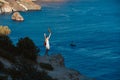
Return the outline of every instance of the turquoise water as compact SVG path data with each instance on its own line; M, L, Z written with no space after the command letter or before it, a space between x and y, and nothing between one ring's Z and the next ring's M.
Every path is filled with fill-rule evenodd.
M17 42L19 38L27 36L31 38L41 50L40 55L44 55L45 50L43 45L44 39L43 32L47 32L47 28L50 27L52 31L52 35L50 41L51 45L51 49L49 53L49 54L60 53L64 56L65 60L65 64L67 67L75 69L80 71L81 74L87 75L87 76L96 78L98 80L120 80L120 28L120 1L118 0L76 0L72 1L72 0L68 2L58 3L52 3L42 4L43 7L41 11L20 12L26 20L23 22L16 22L11 20L10 17L11 14L8 14L0 15L0 24L10 26L12 33L9 35L15 44ZM70 44L73 41L76 46L71 48Z

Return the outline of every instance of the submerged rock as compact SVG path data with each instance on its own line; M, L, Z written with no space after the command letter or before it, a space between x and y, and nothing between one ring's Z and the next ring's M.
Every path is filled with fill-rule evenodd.
M19 21L23 21L24 19L19 12L14 12L12 16L12 20Z

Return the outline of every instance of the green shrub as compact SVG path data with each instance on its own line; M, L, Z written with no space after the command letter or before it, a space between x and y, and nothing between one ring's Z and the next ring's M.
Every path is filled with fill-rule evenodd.
M47 70L53 70L53 68L51 64L44 63L40 63L40 67Z
M23 57L28 58L34 60L36 60L37 56L39 52L39 49L38 48L33 42L30 38L26 37L24 38L22 38L18 41L17 46L19 52Z
M8 36L0 36L0 48L12 53L13 52L15 51L15 47L12 43L12 42Z
M0 50L0 56L4 58L13 63L15 63L15 58L14 60L15 57L11 54L5 50L1 49Z

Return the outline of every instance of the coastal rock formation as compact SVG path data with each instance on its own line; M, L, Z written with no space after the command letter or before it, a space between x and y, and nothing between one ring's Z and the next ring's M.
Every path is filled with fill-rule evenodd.
M12 20L19 21L23 21L24 19L19 12L14 12L12 16Z
M20 7L22 6L18 3L20 2L15 1L11 1L10 3L9 1L11 8L12 6L13 11L27 11L28 9L23 8L25 7Z
M12 12L12 8L9 3L5 3L1 5L0 13L1 12L2 13L11 13Z
M95 80L91 78L89 78L81 74L77 71L72 69L66 68L64 64L64 59L61 54L53 54L55 55L47 56L38 56L37 61L38 63L42 63L51 64L54 69L55 70L50 71L46 70L51 77L58 80Z
M95 80L91 78L89 78L81 74L77 71L72 69L66 68L66 66L64 64L64 59L62 55L60 54L54 54L47 56L38 56L39 52L38 48L37 47L30 38L26 37L25 38L21 38L16 45L12 44L12 43L9 37L7 36L0 36L0 80L10 80L14 79L15 80ZM8 78L6 79L3 77ZM8 79L9 78L11 78L12 79Z
M25 7L25 10L40 10L42 8L40 6L34 3L30 0L20 0L19 2L17 1L24 9Z
M5 13L15 11L22 11L35 10L39 10L42 8L40 7L42 6L38 5L31 0L0 0L0 13Z
M94 80L96 79L89 78L81 74L77 71L72 69L66 68L65 66L61 65L61 60L63 59L62 55L58 54L54 54L56 55L46 56L40 56L36 59L38 60L38 64L37 63L35 64L34 62L34 67L35 65L38 71L43 71L43 70L48 73L49 76L53 78L49 80ZM11 69L16 66L14 65L16 64L11 63L10 61L5 59L6 58L0 57L0 61L1 63L4 67L5 68ZM43 64L44 64L42 69L41 66L37 65L42 63ZM52 68L53 66L53 69L49 70L51 69L46 69L50 67L50 64ZM32 64L33 62L32 63L28 62L28 61L27 59L27 63ZM25 65L29 67L27 64L23 64ZM52 61L51 63L51 59L53 59ZM59 58L57 61L58 56ZM47 68L44 68L45 66ZM64 61L63 62L64 64ZM57 63L58 62L60 63Z
M35 0L38 2L61 2L66 1L68 0Z
M3 35L9 35L11 31L8 27L9 26L0 26L0 36Z

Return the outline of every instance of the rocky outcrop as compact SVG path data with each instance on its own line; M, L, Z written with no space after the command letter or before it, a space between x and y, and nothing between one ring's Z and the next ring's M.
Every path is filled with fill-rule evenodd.
M94 79L87 77L81 74L77 71L72 69L67 68L64 64L64 59L61 54L55 54L47 56L40 56L36 55L39 54L39 51L37 47L33 42L32 40L27 37L22 39L22 38L18 41L17 45L12 44L12 43L9 37L7 36L0 36L0 78L1 76L2 73L2 79L1 77L0 80L13 80L11 79L18 80L94 80ZM6 76L10 76L12 78L10 79L3 79L4 75L5 76L8 78L10 78Z
M11 7L12 7L13 11L27 11L28 9L27 10L23 7L16 1L11 1L13 2L9 2Z
M11 13L12 12L12 8L9 3L5 3L1 5L0 13L1 12L2 13Z
M37 61L38 63L42 63L51 64L53 66L54 70L50 71L47 71L50 76L55 79L60 80L95 80L91 78L89 78L81 74L77 71L72 69L66 68L64 64L64 59L61 54L53 54L55 55L47 56L38 56Z
M64 2L68 0L38 0L36 1L39 2L63 2L64 1Z
M34 66L35 67L36 67L38 71L43 71L47 72L48 75L54 79L49 79L52 80L96 80L91 78L90 78L79 73L78 71L71 69L65 67L62 55L58 54L54 54L56 55L46 56L38 56L37 61L38 63L35 64L34 62ZM3 65L5 69L7 68L12 69L17 68L16 64L12 63L4 58L0 57L0 61L2 65ZM44 69L39 66L39 63L44 63L43 64L45 63L47 65L45 70L45 68ZM26 64L23 64L27 66L28 66L29 69L28 63L31 64L33 63L33 62L27 60L27 62ZM46 68L50 66L50 65L54 68L51 70L49 70ZM35 79L33 80L37 80L39 79ZM17 60L19 59L18 57ZM25 62L26 62L26 60L24 61ZM27 69L27 67L25 68L26 69ZM45 67L45 65L43 66ZM31 77L30 75L29 77ZM48 65L49 63L49 66Z
M19 2L17 1L20 5L26 9L31 10L40 10L42 8L38 5L37 5L30 0L22 0Z
M31 0L0 0L0 13L9 13L7 12L11 13L13 11L22 11L35 10L39 10L42 8L40 7L42 6L38 5Z
M8 27L9 26L0 26L0 36L3 35L9 35L11 31Z
M14 12L12 16L12 20L19 21L23 21L24 19L19 12Z

